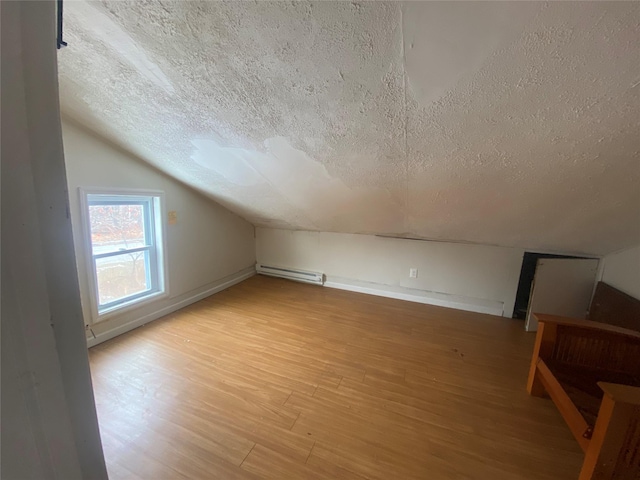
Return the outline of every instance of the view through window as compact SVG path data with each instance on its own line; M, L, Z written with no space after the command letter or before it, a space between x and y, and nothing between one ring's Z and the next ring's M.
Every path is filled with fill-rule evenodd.
M158 234L159 227L159 197L151 195L121 195L87 194L87 210L90 235L93 274L97 309L99 314L163 291L161 255L158 248L161 243L161 239Z

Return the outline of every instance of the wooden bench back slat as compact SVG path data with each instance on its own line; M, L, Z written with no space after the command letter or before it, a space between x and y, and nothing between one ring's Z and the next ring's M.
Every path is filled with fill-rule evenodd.
M549 360L573 366L626 374L640 377L640 340L626 337L612 333L578 328L571 326L558 325L555 344Z

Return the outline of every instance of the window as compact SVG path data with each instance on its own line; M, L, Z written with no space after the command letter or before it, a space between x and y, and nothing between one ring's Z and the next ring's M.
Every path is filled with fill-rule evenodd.
M82 191L86 231L88 239L90 278L92 282L92 306L95 319L102 319L105 315L162 294L165 290L161 213L162 194L142 192L121 194Z

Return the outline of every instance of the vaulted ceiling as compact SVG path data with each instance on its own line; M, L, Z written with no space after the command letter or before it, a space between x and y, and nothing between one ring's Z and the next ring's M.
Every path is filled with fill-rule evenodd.
M69 45L58 53L62 113L183 182L203 192L256 225L281 228L392 235L514 246L540 250L602 254L640 243L640 3L412 2L219 2L133 1L65 2L65 39Z

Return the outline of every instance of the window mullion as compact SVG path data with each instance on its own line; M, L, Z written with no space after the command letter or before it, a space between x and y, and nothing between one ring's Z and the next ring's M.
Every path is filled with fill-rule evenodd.
M146 246L140 247L132 249L126 249L109 252L102 253L98 254L93 254L94 260L97 259L105 258L120 255L136 253L153 249L152 246L148 245Z

